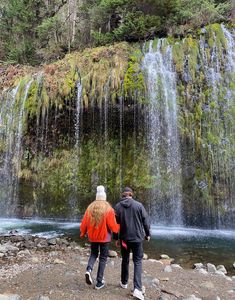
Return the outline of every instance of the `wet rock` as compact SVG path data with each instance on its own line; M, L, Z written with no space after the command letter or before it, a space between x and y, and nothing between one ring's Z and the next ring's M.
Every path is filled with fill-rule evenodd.
M217 268L217 270L223 272L225 274L227 274L227 271L225 267L223 266L225 265L218 265Z
M0 300L20 300L20 296L16 294L0 294Z
M207 263L207 269L209 273L215 273L217 271L215 265L210 263Z
M113 250L109 250L108 255L110 257L117 257L118 256L117 252Z

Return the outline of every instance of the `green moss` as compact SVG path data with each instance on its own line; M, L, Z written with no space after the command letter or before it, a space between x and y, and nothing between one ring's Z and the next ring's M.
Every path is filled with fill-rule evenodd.
M139 95L144 95L146 87L145 86L144 74L143 73L140 66L140 62L142 57L142 53L139 51L137 51L130 57L127 70L124 77L124 83L123 85L124 89L124 93L126 97L132 97L136 95L136 91ZM137 99L141 100L140 98Z

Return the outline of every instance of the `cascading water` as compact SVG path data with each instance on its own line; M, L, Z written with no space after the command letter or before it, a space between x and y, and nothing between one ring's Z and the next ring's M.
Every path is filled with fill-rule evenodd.
M1 122L1 143L3 146L1 157L1 163L0 167L1 173L1 179L0 194L1 198L0 213L2 215L7 215L16 213L18 201L18 178L21 167L22 148L22 144L25 104L28 94L29 89L32 83L32 79L23 87L19 85L10 92L8 92L6 99L2 101L0 118ZM24 90L18 95L20 89Z
M174 70L172 55L172 49L170 45L165 45L165 40L159 40L155 51L153 48L153 43L150 42L149 50L145 54L143 62L143 68L146 74L146 81L149 104L147 105L148 139L150 152L151 168L151 174L153 178L153 189L151 202L153 206L151 210L154 214L154 222L159 223L177 225L182 225L182 218L181 203L182 199L181 184L181 159L179 147L179 139L177 126L176 81L176 73ZM167 49L164 51L163 46Z
M233 200L235 191L234 180L235 182L234 161L234 147L233 143L234 137L234 128L231 113L235 104L235 90L231 88L231 84L234 80L235 72L235 57L234 53L235 39L234 32L230 33L222 24L221 28L225 37L226 47L223 52L218 47L218 42L215 35L213 35L213 44L211 52L208 56L208 45L203 36L200 40L200 58L201 65L198 70L203 72L205 76L205 80L209 93L207 105L202 106L205 117L202 123L202 134L207 137L208 143L206 147L212 158L210 169L213 175L213 183L218 195L220 194L223 197L218 204L215 195L213 200L217 211L212 213L214 218L218 218L217 223L218 227L231 223L233 217L231 213L234 206ZM207 188L208 182L199 182L199 185L202 189ZM220 213L222 212L224 216Z

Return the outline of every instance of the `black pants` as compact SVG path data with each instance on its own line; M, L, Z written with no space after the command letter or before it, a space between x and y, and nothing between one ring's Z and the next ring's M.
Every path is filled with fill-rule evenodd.
M121 245L122 262L121 275L121 280L123 284L127 284L128 283L129 273L129 260L130 252L131 250L133 254L134 270L134 288L138 289L138 290L142 291L142 282L141 278L142 274L142 267L143 251L143 247L142 242L125 242L127 246L127 248L123 247L122 242Z
M92 241L91 246L91 253L89 258L87 267L87 271L92 271L94 264L98 256L99 252L100 252L99 259L99 264L97 274L97 279L96 277L97 283L101 283L103 279L103 276L107 260L109 247L109 243L93 243Z

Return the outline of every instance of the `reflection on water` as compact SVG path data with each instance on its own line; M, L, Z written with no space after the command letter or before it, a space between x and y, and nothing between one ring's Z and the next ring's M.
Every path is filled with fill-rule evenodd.
M220 264L224 264L230 275L235 275L235 271L232 266L235 261L235 231L205 230L192 228L172 227L158 227L152 226L152 238L149 243L145 242L144 244L144 248L149 257L158 259L161 254L167 254L171 257L175 258L175 262L180 264L184 267L191 268L194 263L199 262L205 263L209 262L216 265ZM8 219L0 219L0 235L8 234L10 230L17 230L21 234L29 234L47 237L52 237L62 235L66 235L77 241L82 242L79 237L79 222L59 222L47 220L30 220Z

